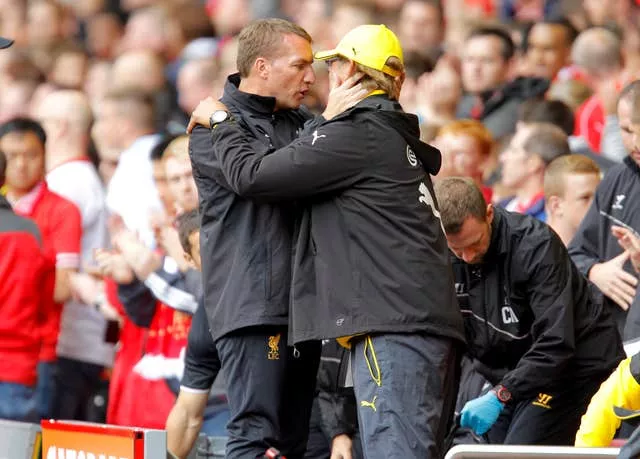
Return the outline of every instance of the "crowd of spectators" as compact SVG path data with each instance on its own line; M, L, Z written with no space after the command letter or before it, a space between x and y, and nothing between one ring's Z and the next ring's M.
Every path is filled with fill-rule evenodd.
M607 233L613 223L640 231L640 212L634 212L640 161L639 147L632 131L631 107L640 84L640 2L627 0L0 0L0 35L15 40L13 47L0 51L0 149L8 164L1 192L16 213L37 223L47 263L34 256L38 295L25 300L35 306L32 316L15 320L15 305L0 303L0 417L30 421L50 417L163 429L177 396L191 321L202 295L201 275L183 251L175 219L198 208L198 193L191 171L186 130L190 114L206 96L220 97L228 75L236 72L237 33L254 18L285 17L305 28L313 38L313 49L331 49L346 32L361 24L387 24L402 40L406 79L399 99L405 111L418 115L423 140L441 149L444 164L434 181L450 176L470 177L480 188L487 202L549 222L567 246L579 270L593 282L616 317L624 340L640 338L637 274L614 236ZM226 406L223 378L219 378L209 396L203 432L224 436ZM316 79L303 104L321 114L329 93L329 75L325 64L314 63ZM4 251L0 253L0 290L23 280L17 270L3 269ZM14 365L16 351L24 353L33 366Z

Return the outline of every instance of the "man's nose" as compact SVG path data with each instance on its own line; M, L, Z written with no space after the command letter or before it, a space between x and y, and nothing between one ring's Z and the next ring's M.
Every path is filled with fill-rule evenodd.
M476 255L475 251L469 250L464 250L462 254L462 259L467 263L471 263L475 260L476 256Z
M315 72L312 67L309 67L309 68L305 75L305 83L309 84L313 84L314 83L316 79Z

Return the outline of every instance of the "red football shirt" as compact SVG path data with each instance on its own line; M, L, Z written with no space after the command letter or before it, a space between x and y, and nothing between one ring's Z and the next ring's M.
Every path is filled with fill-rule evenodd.
M34 220L40 230L42 236L44 251L51 261L55 263L56 269L75 268L80 267L80 258L82 231L82 222L80 212L74 203L50 191L47 187L46 182L42 181L28 194L19 199L13 206L16 213ZM52 313L43 324L43 344L40 354L40 361L52 361L56 359L56 348L59 331L62 308L62 304L55 304Z
M55 280L53 266L45 255L34 226L32 231L27 221L14 215L5 200L0 195L0 279L0 295L2 306L0 310L0 381L33 386L36 382L37 376L36 371L41 345L41 319L49 314L53 303L53 286Z

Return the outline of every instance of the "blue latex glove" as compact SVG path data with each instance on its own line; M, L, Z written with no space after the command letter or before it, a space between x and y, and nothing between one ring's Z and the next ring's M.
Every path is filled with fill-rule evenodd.
M500 414L504 408L504 404L498 400L496 393L491 391L480 397L473 399L466 403L461 412L460 426L472 429L478 435L483 435L490 429L497 420Z

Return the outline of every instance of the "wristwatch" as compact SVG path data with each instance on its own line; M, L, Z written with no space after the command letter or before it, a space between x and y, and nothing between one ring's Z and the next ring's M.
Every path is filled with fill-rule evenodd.
M501 385L496 385L493 390L496 394L497 397L499 401L505 404L511 401L512 397L511 393L505 386Z
M210 117L210 127L213 128L218 124L225 121L231 117L231 115L228 111L224 110L215 110Z

